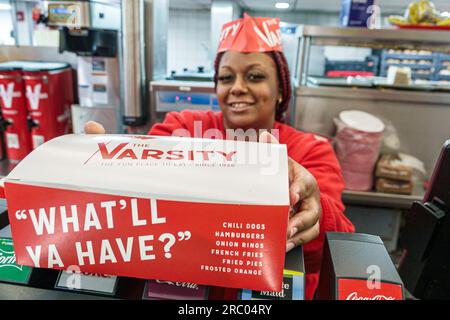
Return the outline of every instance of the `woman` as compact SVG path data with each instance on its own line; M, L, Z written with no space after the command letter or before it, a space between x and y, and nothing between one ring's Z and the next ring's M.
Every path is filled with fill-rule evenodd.
M194 135L200 122L202 132L211 129L219 130L224 137L229 130L277 130L280 143L287 145L289 164L290 204L293 209L289 221L287 233L286 252L297 246L303 245L305 258L306 276L306 299L312 299L317 287L325 232L331 231L346 232L354 232L354 227L343 213L344 207L340 199L344 184L339 165L330 144L314 135L298 131L282 123L289 104L291 93L290 76L286 61L281 49L279 38L273 37L279 34L278 24L274 27L273 19L251 18L246 15L242 18L224 25L215 65L215 83L217 96L221 112L186 110L180 113L174 112L168 113L163 123L154 125L148 134L169 136L181 131ZM85 128L86 133L104 133L104 129L98 123L88 122ZM273 135L263 132L259 138L259 142L278 143ZM261 32L267 31L267 37L261 36ZM259 27L259 32L251 32ZM225 30L231 30L225 35Z

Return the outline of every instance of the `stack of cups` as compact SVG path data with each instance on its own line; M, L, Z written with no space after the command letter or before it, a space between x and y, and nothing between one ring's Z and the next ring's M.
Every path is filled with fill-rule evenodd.
M341 165L344 178L347 190L362 191L368 191L372 189L373 183L373 173L379 154L384 129L384 125L382 121L369 113L353 110L340 112L339 119L336 119L337 133L335 140L336 155Z

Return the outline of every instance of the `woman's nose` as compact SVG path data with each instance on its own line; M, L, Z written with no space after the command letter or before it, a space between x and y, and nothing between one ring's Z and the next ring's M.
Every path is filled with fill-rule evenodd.
M247 83L246 85L245 79L244 79L241 77L236 77L236 78L230 91L232 93L230 94L239 95L244 94L248 92Z

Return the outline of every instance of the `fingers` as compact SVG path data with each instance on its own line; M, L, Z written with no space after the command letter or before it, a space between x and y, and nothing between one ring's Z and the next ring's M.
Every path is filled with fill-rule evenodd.
M103 126L101 124L94 121L90 121L86 123L84 127L84 130L86 134L105 134L105 130Z
M291 250L295 247L309 242L315 239L319 236L320 232L320 225L318 221L313 227L299 233L293 237L289 239L288 240L286 246L286 252L290 251Z
M279 144L279 141L270 133L266 131L264 131L260 134L259 138L259 142L264 143Z
M290 218L288 225L288 231L287 233L289 238L293 237L297 232L302 232L312 227L320 220L321 210L320 204L313 198L308 198L303 201L299 211Z
M293 160L289 158L289 184L290 202L291 206L296 205L299 201L307 198L313 194L317 191L317 183L313 175L303 167L297 163Z
M290 206L294 206L299 202L300 198L300 194L304 194L305 192L305 187L306 187L301 178L301 173L298 167L296 162L290 158L288 159L289 175L289 186Z
M311 173L292 159L288 158L290 204L293 212L299 212L289 219L288 238L286 246L286 252L303 243L306 243L314 239L319 235L320 229L320 215L321 209L317 194L318 189L316 180ZM259 142L264 143L271 143L278 144L279 142L273 135L264 130L259 137Z
M302 180L298 179L290 183L289 191L290 197L290 204L291 206L295 206L301 199L301 197L305 197L308 193L307 186Z

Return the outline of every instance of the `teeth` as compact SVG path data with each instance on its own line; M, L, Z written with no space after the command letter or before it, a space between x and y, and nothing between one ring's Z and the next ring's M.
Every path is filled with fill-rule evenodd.
M246 107L250 105L249 103L233 103L231 104L233 108L242 108Z

